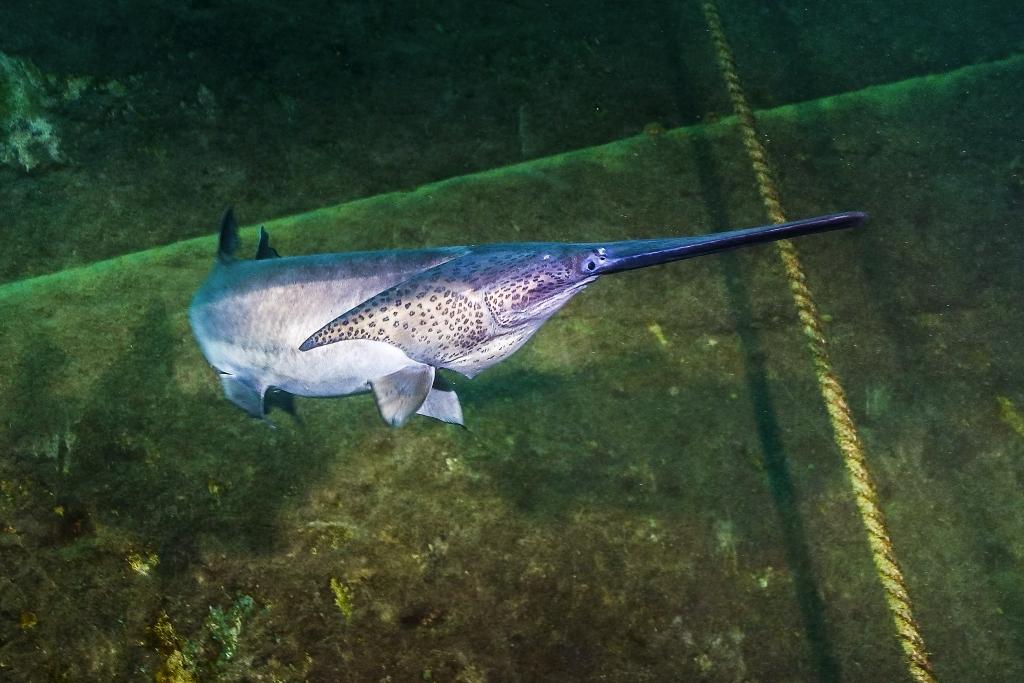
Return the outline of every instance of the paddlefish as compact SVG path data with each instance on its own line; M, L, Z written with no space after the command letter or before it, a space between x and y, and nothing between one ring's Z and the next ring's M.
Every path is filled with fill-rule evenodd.
M372 392L383 421L397 428L416 414L464 426L463 410L452 384L439 371L448 370L470 378L513 355L558 309L602 276L657 265L745 246L857 226L867 217L861 212L839 213L792 222L703 235L595 243L509 243L279 257L262 226L255 259L237 259L239 236L233 210L227 209L221 222L219 245L213 269L192 300L189 310L190 323L203 355L217 373L226 398L253 417L264 419L272 404L293 412L293 397L333 397Z

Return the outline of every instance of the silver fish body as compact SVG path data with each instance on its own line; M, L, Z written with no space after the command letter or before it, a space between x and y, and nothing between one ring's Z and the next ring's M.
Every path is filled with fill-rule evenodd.
M230 210L222 222L219 262L194 297L188 315L204 357L218 372L227 398L254 416L262 417L267 409L265 398L269 390L310 397L342 396L372 391L384 420L397 427L416 413L462 425L462 410L454 390L436 371L443 368L471 377L506 358L520 348L550 316L601 275L663 263L748 244L857 225L865 216L858 213L837 214L793 223L703 236L590 244L526 243L332 254L278 258L262 232L257 260L234 260L237 230Z

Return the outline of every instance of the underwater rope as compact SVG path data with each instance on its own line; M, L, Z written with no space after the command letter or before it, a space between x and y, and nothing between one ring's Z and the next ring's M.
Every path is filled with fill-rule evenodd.
M789 239L776 242L803 329L808 341L820 390L826 405L836 442L841 452L855 496L856 503L866 530L877 574L884 587L887 601L906 660L910 676L916 681L932 683L936 680L932 672L923 638L913 615L909 595L879 503L876 489L866 463L865 454L842 387L829 359L825 334L795 247ZM733 55L726 38L717 6L713 0L707 0L702 7L733 108L739 120L744 144L752 165L761 197L770 220L783 224L786 220L765 149L757 135L753 113L742 89Z

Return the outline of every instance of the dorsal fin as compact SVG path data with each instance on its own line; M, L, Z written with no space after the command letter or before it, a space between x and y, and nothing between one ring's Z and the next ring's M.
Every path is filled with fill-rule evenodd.
M260 237L255 259L258 260L273 258L280 258L279 254L274 248L269 245L269 236L264 226L260 226Z
M239 238L237 225L233 211L233 207L229 206L225 211L221 220L219 243L217 258L223 265L232 262L239 243Z

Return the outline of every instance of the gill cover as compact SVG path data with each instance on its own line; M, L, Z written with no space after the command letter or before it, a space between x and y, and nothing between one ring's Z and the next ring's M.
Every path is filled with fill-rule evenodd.
M583 289L595 277L579 272L577 254L579 250L552 243L536 251L519 252L505 252L488 271L483 279L483 292L487 308L497 323L504 327L513 327L532 321L545 319L554 313L574 295Z

